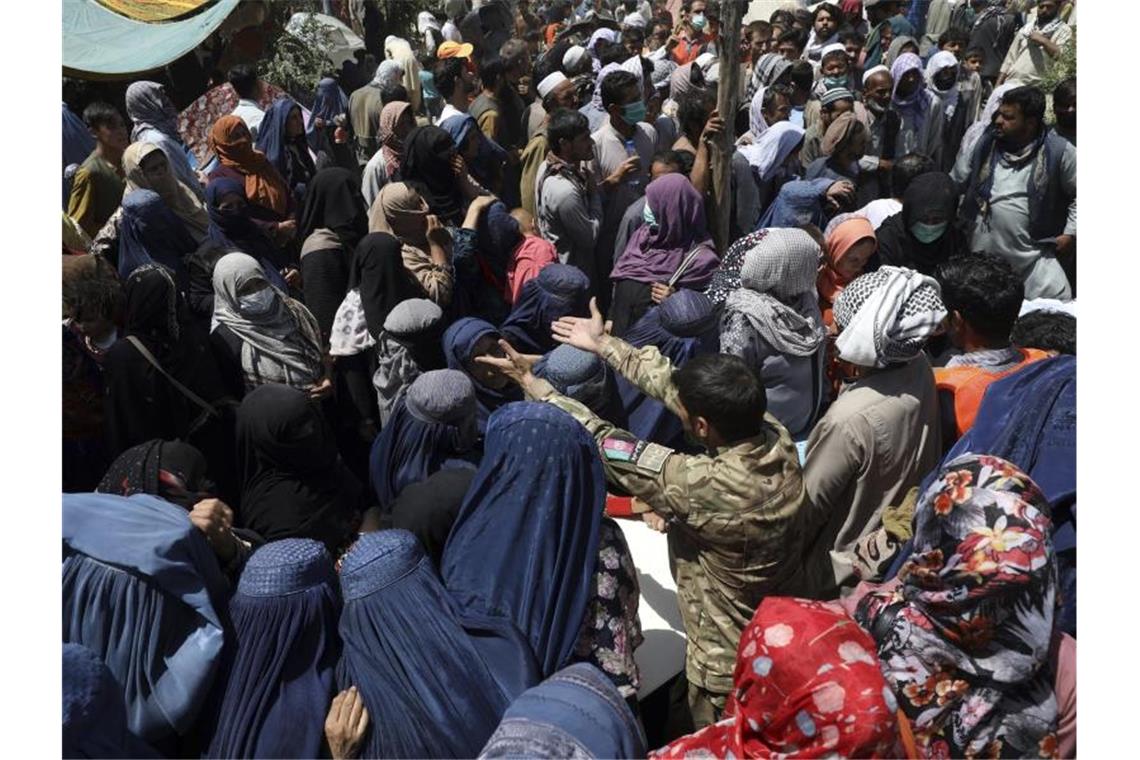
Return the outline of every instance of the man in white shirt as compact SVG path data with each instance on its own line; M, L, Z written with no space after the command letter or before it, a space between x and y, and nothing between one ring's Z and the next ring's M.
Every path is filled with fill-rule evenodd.
M261 84L258 78L256 67L249 64L240 64L230 69L227 79L238 95L240 101L232 114L242 118L249 130L254 140L256 140L259 126L264 117L264 111L258 104L261 94Z
M438 61L433 72L435 88L445 102L439 117L434 121L437 126L453 116L467 114L475 88L474 76L466 65L466 58L451 57Z

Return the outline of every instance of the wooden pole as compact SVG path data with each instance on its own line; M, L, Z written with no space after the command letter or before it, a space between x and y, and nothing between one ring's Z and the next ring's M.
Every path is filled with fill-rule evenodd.
M721 0L720 34L716 42L719 59L717 110L724 122L725 128L720 140L712 143L710 149L713 188L712 236L719 252L723 255L730 243L730 219L732 203L731 188L731 158L735 141L735 119L740 97L741 57L739 47L742 17L747 0Z

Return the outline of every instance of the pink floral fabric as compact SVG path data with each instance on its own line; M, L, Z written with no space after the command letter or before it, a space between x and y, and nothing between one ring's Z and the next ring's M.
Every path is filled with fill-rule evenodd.
M914 726L917 749L925 757L1052 757L1057 755L1057 706L1049 657L1057 603L1056 576L1049 505L1039 488L1018 467L998 457L967 455L949 462L919 501L915 517L915 552L899 573L902 583L893 593L870 593L860 604L855 617L870 630L877 642L884 673Z

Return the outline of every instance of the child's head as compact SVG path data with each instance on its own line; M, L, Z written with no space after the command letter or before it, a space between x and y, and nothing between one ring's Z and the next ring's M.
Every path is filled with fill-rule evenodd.
M974 47L967 50L962 60L965 68L968 70L976 73L980 71L985 62L985 51L979 47Z
M534 218L532 214L523 208L519 207L514 209L510 212L511 217L515 219L519 226L520 232L524 235L537 235L537 230Z

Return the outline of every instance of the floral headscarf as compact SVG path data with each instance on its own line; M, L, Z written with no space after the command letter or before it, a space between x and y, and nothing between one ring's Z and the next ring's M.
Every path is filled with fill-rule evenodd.
M385 105L381 112L379 122L379 137L389 178L396 174L400 166L401 155L404 149L403 139L395 134L396 127L404 112L412 109L411 103L402 101L394 101Z
M677 740L650 756L660 758L685 757L713 757L762 758L788 755L798 757L899 757L897 704L875 654L875 642L856 622L831 604L800 599L768 597L761 604L740 638L733 691L729 697L725 720Z
M915 516L914 553L899 573L902 583L894 593L871 593L860 604L855 616L875 637L885 675L913 723L918 751L924 757L1001 756L1055 756L1057 711L1049 659L1057 599L1050 505L1030 477L1008 461L992 456L965 455L948 463L920 499Z

